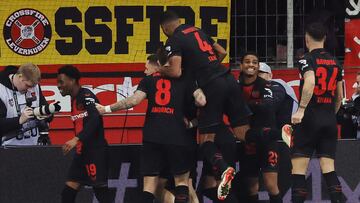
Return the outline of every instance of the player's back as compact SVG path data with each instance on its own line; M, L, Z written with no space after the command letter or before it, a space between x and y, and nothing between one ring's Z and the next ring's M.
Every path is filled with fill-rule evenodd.
M205 34L201 29L188 25L180 25L175 31L173 36L167 41L166 48L170 55L172 54L177 55L177 54L182 56L182 65L185 69L190 70L194 73L197 80L200 86L204 85L211 80L215 78L228 72L228 69L222 66L220 62L217 58L216 54L212 46L215 42L212 38Z
M299 61L301 68L300 70L302 75L308 70L311 69L314 71L315 77L315 85L313 95L307 108L314 109L321 109L330 113L334 114L335 104L335 95L337 87L337 82L342 80L342 68L335 58L323 49L316 49L311 52L305 55L303 59ZM301 94L304 83L303 77L301 77L300 86L300 92Z
M186 91L186 82L181 78L178 79L161 77L158 73L153 75L145 77L140 83L138 89L145 92L147 94L148 104L144 127L143 131L144 135L144 141L146 141L164 144L188 145L190 136L187 136L184 120L184 102Z

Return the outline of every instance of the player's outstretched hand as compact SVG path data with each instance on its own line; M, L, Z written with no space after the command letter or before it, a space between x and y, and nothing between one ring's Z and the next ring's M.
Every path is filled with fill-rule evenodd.
M292 124L297 124L301 123L302 120L304 116L304 110L299 108L296 113L292 115L291 120Z
M201 88L199 88L195 90L193 94L193 95L195 99L195 105L199 107L202 107L206 105L206 97Z
M101 115L105 114L106 113L105 106L104 106L100 104L97 103L95 104L98 111Z
M64 155L65 155L73 149L76 145L79 139L78 137L75 137L65 143L62 148Z

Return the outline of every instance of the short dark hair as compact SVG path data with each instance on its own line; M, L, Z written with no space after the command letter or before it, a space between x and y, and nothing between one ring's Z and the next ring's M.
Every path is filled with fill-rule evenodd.
M327 30L325 26L322 23L318 22L313 22L311 23L310 23L306 26L305 31L309 35L316 41L320 41L323 40L326 35Z
M81 77L81 75L79 71L75 66L71 65L65 65L58 69L58 74L62 74L66 75L66 76L76 80L77 83Z
M174 11L170 10L167 10L163 12L160 17L160 24L163 24L174 20L178 20L179 18L179 17Z
M253 51L248 51L244 53L241 58L240 62L243 63L244 62L244 58L249 55L257 56L256 57L259 61L259 57L257 53Z
M157 64L158 58L156 54L152 54L148 56L147 59L149 62L149 63L156 64Z
M162 46L158 48L156 53L157 55L158 60L160 64L161 66L162 64L162 66L166 64L168 60L168 55L167 51L166 51L164 46Z

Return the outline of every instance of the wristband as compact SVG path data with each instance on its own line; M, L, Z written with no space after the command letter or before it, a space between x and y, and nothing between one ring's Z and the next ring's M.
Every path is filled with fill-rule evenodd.
M110 105L106 105L108 106L105 106L105 112L107 113L111 113L112 111Z

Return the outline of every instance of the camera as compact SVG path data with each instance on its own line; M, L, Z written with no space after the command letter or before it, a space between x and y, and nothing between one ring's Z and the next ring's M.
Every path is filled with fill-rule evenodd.
M58 104L60 103L59 101L54 103L44 105L37 107L32 107L32 102L36 101L37 97L33 95L30 94L26 96L26 106L33 108L33 113L37 118L42 117L50 116L55 113L59 112L61 110L61 106Z
M24 124L23 125L18 136L23 136L25 132L30 131L31 131L32 134L32 129L37 128L38 128L39 135L38 142L37 140L38 145L49 145L51 144L48 134L49 136L49 126L48 122L50 122L52 118L50 116L55 113L59 112L61 110L61 106L58 104L61 102L57 102L40 106L38 107L31 107L33 101L36 101L36 96L28 96L30 97L26 97L26 104L27 106L32 108L35 118L30 120Z
M49 104L45 105L41 105L43 106L33 108L33 110L34 116L39 117L45 116L49 116L60 111L61 110L61 106L58 104L61 102L57 102Z

